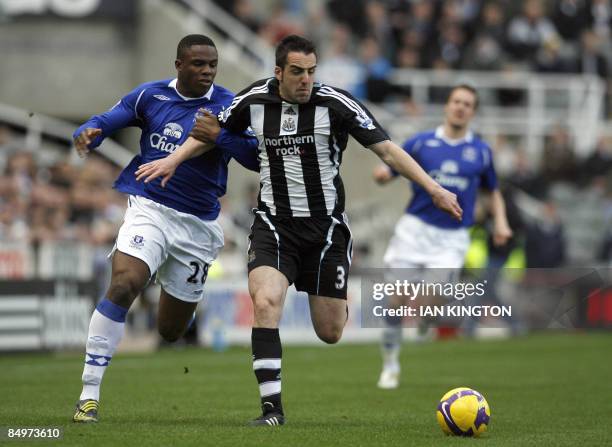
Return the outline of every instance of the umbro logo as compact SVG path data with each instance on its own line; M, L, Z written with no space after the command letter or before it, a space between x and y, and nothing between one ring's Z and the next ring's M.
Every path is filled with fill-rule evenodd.
M161 101L168 101L172 99L164 95L158 94L160 95L154 95L154 99L155 98Z

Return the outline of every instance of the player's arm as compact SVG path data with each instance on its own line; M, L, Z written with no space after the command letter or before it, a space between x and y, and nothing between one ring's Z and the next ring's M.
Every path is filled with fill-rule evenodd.
M369 145L368 148L378 155L381 160L394 171L406 178L420 185L431 196L435 206L448 213L456 219L461 220L463 212L457 201L456 195L445 189L433 180L412 157L396 144L389 140L385 140L380 142Z
M91 150L99 146L105 138L118 130L131 126L138 126L141 122L139 110L139 105L143 95L143 86L137 88L124 97L109 110L99 115L94 115L86 122L76 129L73 135L73 142L76 150L81 158L85 157Z
M205 143L196 139L190 135L187 140L183 143L172 153L164 158L140 165L135 172L136 181L144 180L145 184L159 177L162 177L161 186L164 187L173 176L178 166L185 161L203 154L214 148L214 144L210 143Z
M513 234L507 219L506 208L505 201L499 189L496 189L490 192L490 211L493 217L494 224L493 233L493 241L496 246L501 246L506 244Z

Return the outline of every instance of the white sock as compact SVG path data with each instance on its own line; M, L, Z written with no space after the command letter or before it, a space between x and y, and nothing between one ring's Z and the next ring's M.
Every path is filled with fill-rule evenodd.
M383 360L383 369L398 372L400 371L399 355L401 350L402 328L401 326L388 326L383 331L382 343L381 348Z
M110 305L102 306L99 305L94 311L90 323L88 337L86 345L85 365L82 376L83 388L79 400L92 399L99 401L100 387L103 375L124 333L125 321L125 314L128 310L116 305L107 300L102 300L112 304L111 312L108 311Z

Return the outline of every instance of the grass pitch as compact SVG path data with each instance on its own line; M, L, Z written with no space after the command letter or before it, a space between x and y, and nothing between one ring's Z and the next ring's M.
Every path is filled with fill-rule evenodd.
M83 354L57 355L17 355L0 357L0 426L60 426L64 428L64 439L51 441L0 441L6 445L111 446L392 446L593 446L612 445L612 334L552 334L548 333L509 340L475 342L458 340L418 345L406 344L402 353L403 381L398 391L383 391L375 388L380 366L379 351L376 345L349 345L285 348L283 360L283 398L288 424L282 427L246 428L245 423L259 414L258 393L248 349L236 348L223 353L214 353L204 349L166 350L150 355L115 355L103 382L99 424L75 425L70 421L79 392ZM435 412L437 402L446 391L459 386L472 387L483 393L491 406L492 416L489 431L479 439L447 438L436 425Z

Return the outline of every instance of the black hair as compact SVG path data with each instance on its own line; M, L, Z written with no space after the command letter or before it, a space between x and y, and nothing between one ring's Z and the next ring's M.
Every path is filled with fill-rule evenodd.
M208 37L204 35L196 34L192 34L186 36L182 38L178 44L177 48L177 52L176 59L182 59L184 52L192 46L197 45L204 45L213 47L216 49L214 42Z
M471 85L467 84L460 84L453 87L452 88L449 93L446 100L446 104L449 101L453 93L457 90L466 90L473 94L475 98L474 109L475 110L477 110L479 105L479 98L477 90Z
M280 41L276 48L275 61L277 67L284 68L287 62L287 57L289 52L300 52L307 55L310 54L316 54L316 47L313 42L303 37L296 35L289 35Z

